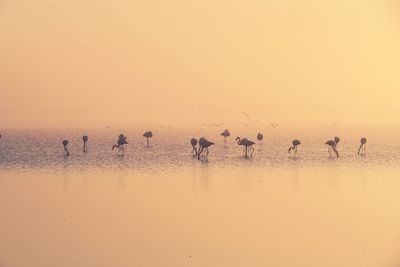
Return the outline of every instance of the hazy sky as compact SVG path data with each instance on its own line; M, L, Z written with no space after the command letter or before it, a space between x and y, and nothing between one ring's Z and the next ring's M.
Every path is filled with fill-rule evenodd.
M380 123L400 124L400 8L396 1L384 0L250 0L246 1L224 0L181 1L173 0L113 1L86 0L0 0L0 127L62 127L139 125L145 123L178 125L240 121L242 110L251 113L253 117L266 122L275 121L288 124L332 122L374 124Z

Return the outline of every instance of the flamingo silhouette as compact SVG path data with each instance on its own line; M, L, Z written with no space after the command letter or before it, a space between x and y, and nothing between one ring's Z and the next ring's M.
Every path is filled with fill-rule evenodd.
M339 156L339 154L336 148L336 144L335 141L331 140L329 140L324 144L328 145L328 153L331 154L332 149L336 154L338 158Z
M339 142L340 142L340 138L337 136L335 136L334 139L335 144L334 147L336 148Z
M290 147L288 151L289 153L290 154L292 150L294 150L294 154L297 155L298 151L298 145L299 145L302 143L298 140L293 140L292 143L292 147Z
M251 157L254 151L254 148L252 147L255 143L252 141L246 138L241 139L240 137L237 137L236 140L238 144L244 146L244 155L247 159L248 155L249 151Z
M63 140L62 142L64 149L64 156L68 156L70 155L68 149L68 147L67 147L69 143L69 141L67 140Z
M263 138L264 138L263 134L259 133L257 135L257 140L259 141L259 145L262 145Z
M117 149L118 147L119 151L123 151L125 150L124 147L125 144L129 144L128 143L126 140L126 135L125 137L122 133L121 135L120 133L119 138L117 141L117 145L113 145L112 149L113 151L116 147Z
M149 138L152 138L153 137L153 133L150 131L148 131L144 133L143 136L144 137L147 139L147 145L149 148Z
M229 129L228 131L227 129L223 131L220 135L224 137L224 141L226 141L227 137L231 136L230 135Z
M366 150L366 144L367 140L364 136L362 139L361 137L360 143L361 143L359 148L358 150L358 154L363 153L361 154L365 154Z
M212 145L214 145L214 143L207 140L207 139L203 137L201 138L200 138L198 143L199 143L198 159L200 160L200 157L204 150L206 154L202 157L205 159L209 158L208 157L209 151L209 147Z
M198 142L197 139L193 138L191 140L191 144L193 148L192 153L194 157L198 155L197 147L196 147Z
M87 147L88 137L89 136L85 135L82 137L83 143L83 151L86 152L87 151Z

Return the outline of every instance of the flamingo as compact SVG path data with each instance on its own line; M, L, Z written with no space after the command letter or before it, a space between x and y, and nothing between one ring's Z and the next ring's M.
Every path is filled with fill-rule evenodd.
M118 147L119 151L124 151L124 145L129 143L126 140L126 135L125 137L122 133L121 135L120 133L119 138L117 141L117 145L113 145L112 150L113 150Z
M205 159L209 158L208 157L209 151L209 147L212 145L214 145L214 143L207 140L206 138L202 137L201 139L200 137L198 144L199 142L199 150L197 154L198 154L198 158L200 161L200 156L202 153L205 148L206 155L205 153L204 158Z
M246 138L241 139L240 137L237 137L236 140L239 146L240 145L241 145L245 147L244 150L244 155L247 159L248 155L248 150L250 150L250 155L251 157L254 151L254 148L252 147L255 143L252 141Z
M229 129L228 131L227 129L223 131L220 135L224 137L224 141L226 141L227 137L231 136L230 135Z
M62 142L64 149L64 156L68 156L70 155L68 150L68 146L67 148L69 141L67 140L63 140Z
M366 150L366 144L367 140L364 136L363 138L361 138L360 142L361 144L358 150L358 154L360 154L360 152L363 154L365 154Z
M152 138L153 137L153 133L150 131L148 131L144 133L143 136L144 137L147 139L147 146L149 146L149 138Z
M259 141L259 145L262 145L262 141L264 137L263 134L259 133L257 135L257 140Z
M335 145L334 145L335 147L335 149L340 141L340 138L337 136L335 136L334 139Z
M302 143L298 140L293 140L292 143L292 147L290 147L288 151L290 155L292 149L293 151L294 149L294 154L297 155L298 151L297 149L299 149L296 147Z
M83 151L86 152L87 151L87 147L88 137L89 136L85 135L82 137L83 143Z
M198 153L197 148L197 146L196 148L198 142L197 139L193 138L191 140L191 144L193 148L192 153L194 157L197 156Z
M337 150L336 149L336 145L335 141L331 140L328 140L325 144L329 146L328 149L329 154L331 154L331 150L333 150L336 154L338 158L339 156L339 154Z

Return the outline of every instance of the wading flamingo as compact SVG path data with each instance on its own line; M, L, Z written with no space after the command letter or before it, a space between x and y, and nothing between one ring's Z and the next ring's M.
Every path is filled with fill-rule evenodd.
M339 156L339 154L337 150L336 149L336 145L335 141L331 140L329 140L324 144L328 145L328 152L331 156L331 151L333 150L336 154L338 158Z
M205 155L202 157L207 160L209 152L209 147L212 145L214 145L214 143L207 140L206 138L202 137L201 139L200 137L198 144L199 142L198 158L200 161L200 157L203 152L204 151L205 151Z
M335 136L334 139L335 144L334 147L336 148L341 139L337 136Z
M292 147L290 147L288 151L289 153L290 154L293 149L295 155L297 155L298 151L298 145L302 144L301 143L299 140L293 140L292 143Z
M89 136L85 135L82 137L83 143L83 151L86 152L87 151L87 147L88 137Z
M67 140L63 140L62 142L64 149L64 156L68 156L70 155L68 149L68 147L67 147L69 143L69 141Z
M193 138L191 140L191 144L193 149L192 151L193 157L197 156L198 153L197 148L197 143L198 143L197 139Z
M259 145L262 145L263 138L264 138L263 134L259 133L257 135L257 140L259 141Z
M366 150L366 144L367 140L364 136L363 138L361 138L360 142L361 144L358 150L358 154L365 154Z
M144 133L143 136L144 137L147 139L147 146L149 146L149 138L152 138L153 137L153 133L150 131L148 131Z
M229 129L228 131L227 129L223 131L220 135L224 137L224 141L226 141L227 137L231 136L230 135Z
M237 137L236 140L238 144L244 146L244 155L247 159L250 151L250 155L251 157L254 151L254 148L252 147L255 143L252 141L246 138L241 139L240 137Z
M119 151L124 151L124 145L129 143L126 140L126 136L125 136L122 134L120 134L118 139L117 141L117 145L113 145L112 150L113 150L118 147Z

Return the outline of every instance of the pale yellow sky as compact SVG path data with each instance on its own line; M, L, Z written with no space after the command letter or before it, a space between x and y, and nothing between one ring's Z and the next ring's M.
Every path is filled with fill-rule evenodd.
M257 0L241 1L223 0L183 1L173 0L164 1L26 0L2 0L0 4L0 127L94 127L150 124L193 125L204 123L237 122L242 119L241 110L248 112L261 121L293 124L331 122L371 124L400 124L400 10L396 1L388 0Z

